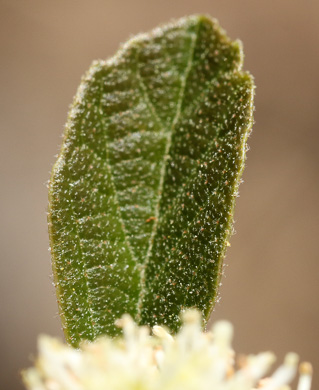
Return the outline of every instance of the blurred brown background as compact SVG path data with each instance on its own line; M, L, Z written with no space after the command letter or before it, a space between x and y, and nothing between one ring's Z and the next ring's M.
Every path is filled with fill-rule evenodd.
M217 18L232 38L241 38L245 48L245 68L255 76L257 86L255 123L244 181L236 211L236 234L232 239L226 261L227 267L222 289L222 298L213 315L214 319L227 318L235 324L235 345L239 352L254 352L272 349L281 359L287 351L296 350L302 358L312 361L319 377L318 337L319 333L318 284L319 159L318 154L319 130L319 0L214 0L128 0L53 0L1 0L0 5L0 80L1 140L0 144L1 200L0 327L1 389L22 390L18 371L30 365L36 350L36 340L39 333L62 336L51 278L46 219L47 197L46 181L58 150L68 108L82 75L94 59L110 57L130 35L147 30L172 18L194 13L207 13Z

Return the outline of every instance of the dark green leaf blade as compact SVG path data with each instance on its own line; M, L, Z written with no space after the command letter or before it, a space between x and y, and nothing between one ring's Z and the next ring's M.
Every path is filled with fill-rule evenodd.
M214 302L220 277L220 270L227 240L231 230L233 206L240 176L244 165L246 141L252 125L253 82L250 76L241 72L242 52L238 42L231 42L215 21L203 16L186 18L130 40L112 60L95 62L82 82L69 115L62 150L53 170L49 194L49 226L54 274L61 316L67 339L75 346L83 339L92 340L100 334L119 334L113 320L127 312L143 324L165 324L175 331L179 325L179 310L191 306L198 306L207 318Z
M153 325L161 323L169 326L175 332L180 325L179 312L187 307L198 307L207 320L217 296L221 273L222 262L232 229L234 201L238 191L239 180L244 166L246 142L251 127L252 97L252 83L249 75L233 73L223 75L211 83L209 91L202 100L186 113L176 126L168 162L160 210L160 215L152 250L145 269L144 282L140 299L141 322Z

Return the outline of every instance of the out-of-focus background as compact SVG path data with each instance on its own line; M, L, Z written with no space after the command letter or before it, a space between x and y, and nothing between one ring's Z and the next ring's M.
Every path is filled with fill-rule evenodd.
M319 254L318 247L319 201L319 154L319 0L296 1L292 0L261 1L251 0L127 0L51 0L0 0L0 120L1 132L0 151L1 193L0 333L0 388L14 390L23 389L18 372L31 364L36 351L36 342L39 332L62 337L51 275L46 218L47 194L46 182L60 144L67 111L82 75L94 59L110 57L119 45L133 34L150 29L173 18L195 13L207 13L217 18L232 39L239 38L245 43L245 68L255 76L257 86L255 125L250 141L251 148L236 210L236 235L232 238L226 261L227 265L221 293L222 298L213 315L214 319L227 318L235 324L235 348L241 352L274 351L280 359L290 350L297 351L303 359L312 361L316 370L315 376L319 376L318 338Z

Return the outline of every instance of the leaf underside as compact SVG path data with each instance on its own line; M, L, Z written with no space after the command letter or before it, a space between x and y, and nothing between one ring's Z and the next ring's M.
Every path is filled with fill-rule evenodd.
M243 59L240 42L232 42L214 20L204 16L191 16L131 39L111 60L94 62L82 81L70 111L61 152L53 169L49 192L49 228L54 276L61 317L67 340L76 347L82 339L92 340L101 334L117 335L120 331L113 322L127 312L140 324L166 324L174 333L180 325L179 312L188 307L198 307L206 320L209 316L218 292L222 263L232 226L234 202L244 164L247 138L252 127L253 95L254 86L250 75L241 71Z

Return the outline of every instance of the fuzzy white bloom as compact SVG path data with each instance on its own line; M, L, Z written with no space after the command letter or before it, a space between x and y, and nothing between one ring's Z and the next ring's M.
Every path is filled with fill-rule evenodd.
M284 362L270 377L264 378L275 360L275 356L270 351L242 358L239 364L235 365L235 355L231 345L233 329L229 322L221 321L214 324L210 332L204 333L201 329L201 318L197 311L189 311L184 314L184 325L179 333L173 338L163 327L155 326L151 336L147 327L138 327L129 316L124 316L117 324L123 328L124 337L116 339L104 337L92 343L83 343L80 350L76 350L53 338L41 336L39 340L39 355L35 367L24 371L23 376L27 388L31 390L250 390L258 388L264 390L286 390L291 388L287 385L295 376L299 357L293 353L287 354ZM297 390L310 390L312 370L309 362L300 365L300 377Z

